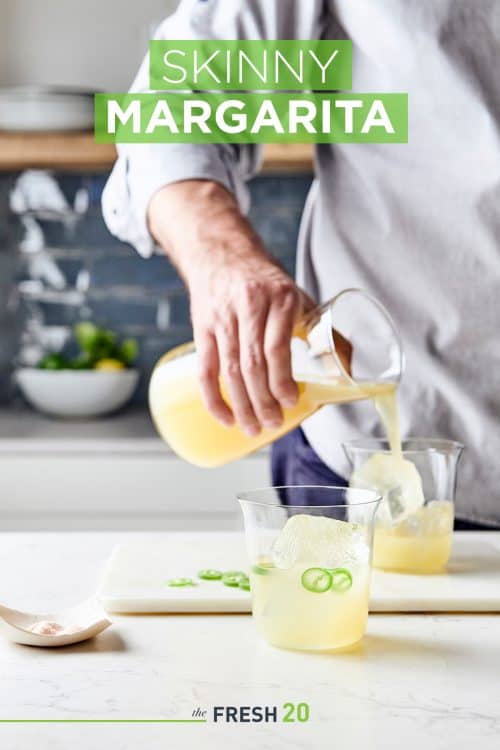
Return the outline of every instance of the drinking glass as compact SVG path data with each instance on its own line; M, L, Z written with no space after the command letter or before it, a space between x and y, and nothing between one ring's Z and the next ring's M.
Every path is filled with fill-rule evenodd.
M353 644L363 638L368 614L370 573L375 512L381 498L376 492L342 487L319 486L314 488L316 495L322 497L323 505L307 506L306 499L311 486L274 487L239 493L238 498L243 512L247 550L250 561L253 618L262 637L272 645L284 648L306 650L333 650ZM289 499L290 505L282 504L283 489Z
M390 513L391 493L398 493L398 486L386 487L381 506L375 522L373 566L384 570L418 574L435 573L444 571L451 552L454 517L454 503L458 463L464 446L457 442L443 439L411 438L402 442L402 457L414 464L421 478L424 501L423 506L402 518L392 518ZM354 473L374 454L387 454L391 452L387 440L371 439L350 440L342 445ZM378 490L374 483L371 489Z

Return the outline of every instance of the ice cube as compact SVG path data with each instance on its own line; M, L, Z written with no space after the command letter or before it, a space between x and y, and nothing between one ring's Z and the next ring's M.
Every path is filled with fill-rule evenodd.
M363 527L359 525L322 516L316 516L305 514L297 514L289 518L273 545L272 554L273 560L276 566L282 568L289 568L298 562L313 563L332 568L348 564L365 563L369 560L369 550Z
M454 513L453 503L449 501L441 501L433 500L428 503L425 509L427 511L426 516L426 532L428 535L437 536L451 533L453 529Z
M404 536L440 536L451 533L453 529L453 521L454 515L452 502L447 501L431 501L416 512L406 517L397 527L397 534Z
M394 523L402 520L422 507L425 501L422 486L421 478L416 467L411 461L390 453L375 453L366 462L351 475L350 486L354 488L370 489L375 490L381 494L383 498L377 512L377 522L382 523Z
M394 532L396 536L411 537L417 537L426 535L425 527L426 529L425 519L425 506L414 513L407 516L398 524L394 526Z

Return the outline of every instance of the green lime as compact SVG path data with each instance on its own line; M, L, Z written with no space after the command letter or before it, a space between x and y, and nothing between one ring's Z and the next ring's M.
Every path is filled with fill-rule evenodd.
M250 581L247 579L241 579L238 585L240 589L247 591L250 591Z
M350 589L352 585L353 581L352 575L348 569L344 568L336 568L329 571L332 578L332 589L337 592L344 592Z
M180 577L181 578L176 578L168 580L166 584L170 587L187 587L196 585L194 581L190 578Z
M137 357L138 353L138 345L136 339L126 339L122 341L119 351L119 355L123 363L127 365L131 365Z
M332 586L332 576L329 571L321 568L309 568L301 575L301 582L304 588L309 591L315 593L323 593L329 590Z
M219 580L222 578L223 574L221 571L213 569L203 569L198 572L198 577L203 580L207 580L210 581L215 580Z
M71 369L76 370L86 370L93 369L94 365L94 361L87 353L82 353L69 362Z
M49 354L43 357L43 358L38 365L39 369L48 370L57 370L68 369L69 364L65 357L57 352L53 354Z

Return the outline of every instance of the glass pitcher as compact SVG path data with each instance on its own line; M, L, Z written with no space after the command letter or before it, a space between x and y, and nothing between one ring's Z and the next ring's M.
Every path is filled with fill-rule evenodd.
M149 397L151 415L160 435L178 455L198 466L213 467L238 459L274 441L294 428L326 403L343 403L375 397L396 390L403 368L403 355L400 340L393 322L386 310L376 299L359 289L347 289L306 315L296 324L291 341L292 374L298 385L299 396L295 406L283 410L283 423L278 428L264 429L256 436L249 436L236 424L228 427L220 423L205 409L198 380L197 354L193 343L184 344L172 350L162 357L154 369L150 382ZM221 393L230 405L225 386L221 379Z

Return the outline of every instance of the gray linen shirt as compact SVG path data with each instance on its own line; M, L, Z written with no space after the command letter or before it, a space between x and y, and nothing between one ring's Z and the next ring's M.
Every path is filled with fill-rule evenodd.
M346 287L359 286L376 295L393 314L402 335L408 363L400 395L403 435L453 438L467 445L460 468L457 509L459 517L500 526L500 391L498 387L500 358L500 287L500 3L496 0L183 0L177 12L162 24L156 36L169 39L242 38L350 38L353 43L353 91L408 91L410 111L409 145L321 145L316 148L316 178L305 208L298 248L297 281L320 302ZM155 251L146 223L147 206L153 193L164 185L186 178L216 179L235 193L243 210L249 208L245 182L259 167L259 149L251 146L185 145L123 145L103 198L104 215L111 231L147 257ZM370 402L342 407L326 407L304 423L305 434L320 457L338 473L348 472L339 444L343 439L380 433L380 425ZM136 91L149 89L146 59L132 88Z

